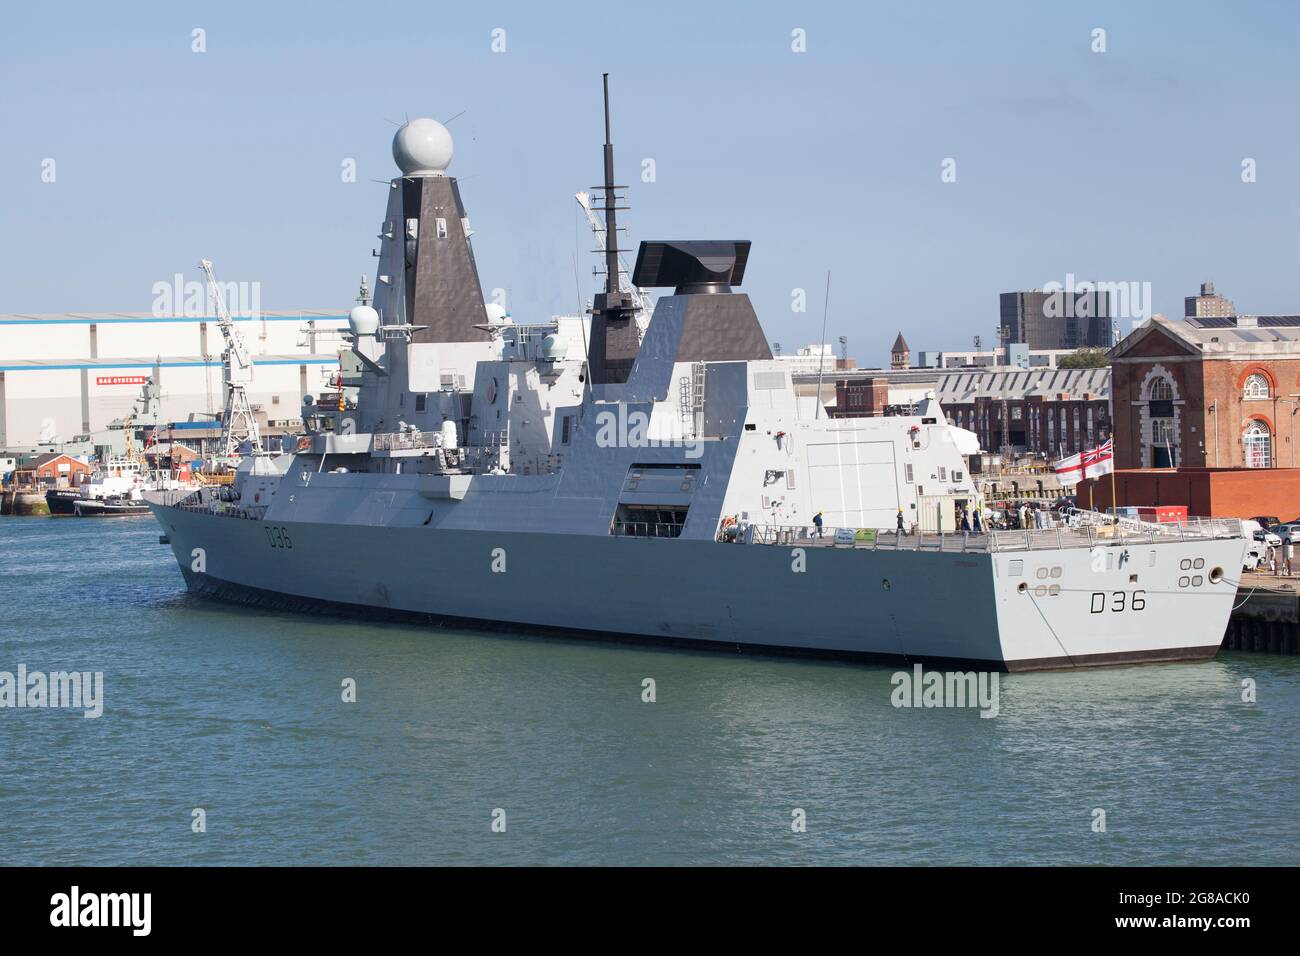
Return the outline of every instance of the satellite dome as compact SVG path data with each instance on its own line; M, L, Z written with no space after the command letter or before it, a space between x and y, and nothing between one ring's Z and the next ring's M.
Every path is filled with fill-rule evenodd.
M510 321L508 313L504 307L496 303L489 303L485 305L486 316L488 324L493 326L506 324Z
M394 159L405 176L442 176L452 160L454 150L452 137L447 128L437 121L427 118L416 118L401 126L393 138L392 151Z
M545 337L542 344L542 360L556 362L563 361L567 353L567 342L560 335L553 333Z
M355 336L373 335L377 332L380 322L378 313L372 306L360 305L351 309L348 319L349 329Z

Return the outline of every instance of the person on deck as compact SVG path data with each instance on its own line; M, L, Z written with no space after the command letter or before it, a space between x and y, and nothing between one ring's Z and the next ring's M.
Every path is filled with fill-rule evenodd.
M813 517L813 523L815 528L814 533L814 537L821 538L823 535L823 513L819 511Z
M904 521L904 515L903 510L900 506L897 513L897 533L901 535L905 532Z

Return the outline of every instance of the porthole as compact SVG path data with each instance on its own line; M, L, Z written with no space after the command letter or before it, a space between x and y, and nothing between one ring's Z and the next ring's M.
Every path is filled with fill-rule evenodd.
M1059 566L1055 566L1051 568L1051 577L1054 579L1058 579L1062 577L1063 569Z
M1202 585L1204 580L1202 575L1195 575L1192 579L1192 587L1198 587Z
M1204 568L1205 564L1205 558L1196 558L1193 564L1193 568L1199 570Z
M1036 576L1040 579L1044 579L1048 577L1049 572L1048 568L1044 567L1039 567L1036 571Z
M1179 577L1178 587L1183 588L1188 587L1190 583L1190 579L1186 576Z
M1054 584L1049 586L1049 596L1057 596L1060 594L1061 588L1059 584Z
M1189 570L1192 564L1191 559L1184 558L1180 563L1180 570Z
M1034 592L1035 596L1039 597L1043 597L1047 596L1047 585L1039 585L1035 587Z

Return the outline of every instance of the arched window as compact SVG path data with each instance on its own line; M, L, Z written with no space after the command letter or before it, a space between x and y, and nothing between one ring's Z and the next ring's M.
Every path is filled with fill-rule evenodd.
M1148 385L1146 410L1150 423L1150 466L1157 468L1171 468L1177 465L1177 437L1173 382L1167 375L1156 375Z
M1245 468L1266 468L1271 466L1271 434L1267 423L1256 419L1249 422L1243 434L1244 456Z
M1245 382L1243 392L1243 399L1266 399L1270 397L1270 388L1268 380L1264 375L1256 373L1250 375Z
M1172 384L1168 379L1162 378L1156 378L1150 383L1148 394L1148 399L1152 401L1172 401L1173 395Z

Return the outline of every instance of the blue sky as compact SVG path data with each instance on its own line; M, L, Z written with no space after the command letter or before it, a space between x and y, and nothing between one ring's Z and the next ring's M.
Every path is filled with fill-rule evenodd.
M0 35L0 264L0 312L149 310L153 285L212 257L222 280L260 281L264 309L349 307L383 216L394 122L406 115L454 116L456 174L475 229L475 250L485 291L507 287L517 320L575 309L574 249L585 299L595 258L571 193L600 179L600 72L610 70L619 179L630 184L626 239L747 238L755 242L745 283L770 338L789 348L818 339L826 271L833 273L828 338L844 335L861 364L880 364L900 328L914 348L968 348L974 335L994 339L999 293L1077 277L1151 283L1155 311L1181 316L1182 298L1208 277L1246 313L1300 312L1295 240L1300 200L1300 93L1294 67L1300 11L1294 3L678 3L522 3L42 3L9 8ZM193 28L206 30L207 53L190 52ZM808 290L808 312L791 311L794 288ZM341 162L356 159L358 182L341 182ZM956 159L957 182L940 182L943 159ZM1241 182L1242 159L1256 160L1257 182ZM806 30L807 52L791 52L793 29ZM1106 53L1089 50L1096 27L1106 30ZM43 159L56 160L56 182L41 182ZM656 182L641 182L642 159L655 160ZM491 52L493 29L505 29L506 52Z

